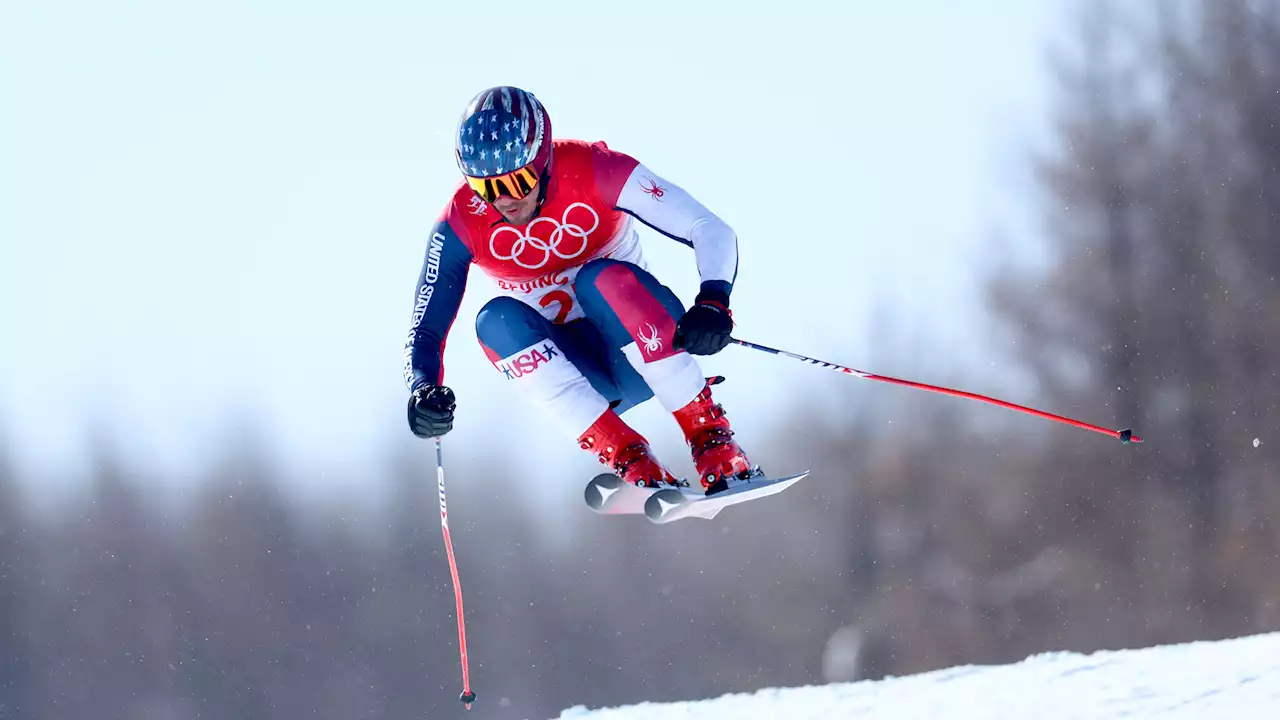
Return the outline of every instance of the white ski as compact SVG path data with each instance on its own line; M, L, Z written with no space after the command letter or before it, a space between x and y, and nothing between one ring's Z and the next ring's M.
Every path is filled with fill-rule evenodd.
M810 470L798 474L776 479L767 478L761 475L709 497L695 491L668 489L651 492L644 502L644 511L649 520L659 525L690 517L712 519L725 507L776 494L809 475Z

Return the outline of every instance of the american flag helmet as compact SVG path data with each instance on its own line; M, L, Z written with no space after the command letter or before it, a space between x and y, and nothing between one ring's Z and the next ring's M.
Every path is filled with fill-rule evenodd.
M505 175L525 167L530 169L534 178L540 179L550 163L552 143L550 119L542 105L532 93L513 86L498 86L481 91L468 104L458 124L456 140L456 153L460 171L469 178L490 178Z

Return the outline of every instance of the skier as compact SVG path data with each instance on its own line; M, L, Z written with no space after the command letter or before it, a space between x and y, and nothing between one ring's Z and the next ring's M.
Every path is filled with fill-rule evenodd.
M725 490L750 476L752 467L693 355L713 355L729 345L733 322L728 303L737 271L737 237L731 228L683 190L626 154L609 149L605 143L555 138L546 108L530 93L510 85L480 91L468 104L456 129L456 158L464 179L434 226L418 281L411 328L404 346L404 379L410 390L408 421L413 434L425 438L442 436L453 428L457 398L445 383L442 358L449 331L456 318L471 265L476 265L496 283L497 294L476 314L476 336L493 366L623 481L648 488L672 487L679 481L656 459L647 440L619 415L654 396L682 428L706 496ZM672 291L647 271L634 219L693 249L702 285L688 311Z

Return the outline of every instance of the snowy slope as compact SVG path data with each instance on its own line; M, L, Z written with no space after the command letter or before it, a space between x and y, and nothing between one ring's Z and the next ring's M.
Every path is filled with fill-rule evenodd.
M760 720L764 719L811 720L838 718L983 718L1031 718L1041 720L1064 718L1280 718L1280 632L1238 639L1092 654L1054 653L1035 656L1014 665L981 667L967 666L882 681L763 691L689 703L654 703L593 711L578 706L562 712L561 720Z

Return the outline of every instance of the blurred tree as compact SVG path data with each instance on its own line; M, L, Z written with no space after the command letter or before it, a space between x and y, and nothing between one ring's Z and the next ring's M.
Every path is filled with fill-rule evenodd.
M4 447L0 443L0 719L6 720L30 715L33 704L34 660L28 609L41 590L31 551L32 545L39 542L29 520L30 514Z
M1247 567L1274 566L1275 556L1258 502L1276 500L1265 470L1266 457L1245 438L1280 425L1275 370L1260 358L1276 356L1279 255L1276 244L1277 111L1274 95L1280 64L1280 9L1275 2L1214 1L1148 4L1084 3L1075 55L1060 62L1059 151L1041 164L1049 201L1048 230L1053 258L1044 272L1009 267L993 285L993 306L1019 334L1023 360L1041 382L1045 404L1071 411L1110 409L1115 422L1139 429L1149 444L1119 452L1087 438L1065 438L1047 448L1039 464L1043 475L1062 479L1051 500L1063 510L1049 534L1079 548L1109 601L1069 641L1086 647L1212 637L1257 628L1252 619L1275 603L1274 589L1263 592Z

